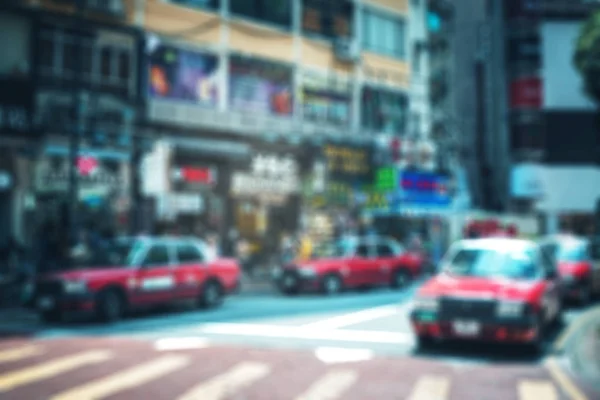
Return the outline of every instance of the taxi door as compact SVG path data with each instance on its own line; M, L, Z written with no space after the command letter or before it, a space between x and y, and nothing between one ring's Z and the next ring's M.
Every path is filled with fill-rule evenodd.
M155 243L150 246L145 256L137 273L135 289L133 291L133 302L139 305L145 305L170 302L175 298L174 294L176 288L173 265L174 259L171 249L167 244L161 244Z
M198 297L201 288L207 277L209 268L204 256L198 246L191 242L189 243L180 243L175 246L176 258L176 264L174 270L175 283L176 287L175 294L176 299L180 300L193 299Z
M369 279L370 269L372 268L371 264L373 264L373 255L372 246L368 243L362 241L357 244L354 255L348 261L348 267L349 267L344 279L346 286L355 287L369 284Z

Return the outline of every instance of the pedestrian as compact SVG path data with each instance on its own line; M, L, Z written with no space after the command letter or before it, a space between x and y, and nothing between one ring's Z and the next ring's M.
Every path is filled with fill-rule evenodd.
M280 245L280 262L282 265L286 265L294 261L296 250L293 239L288 233L284 233L281 240Z
M220 251L218 242L218 238L216 234L209 234L208 236L207 234L206 245L207 261L212 262L217 259L220 255Z

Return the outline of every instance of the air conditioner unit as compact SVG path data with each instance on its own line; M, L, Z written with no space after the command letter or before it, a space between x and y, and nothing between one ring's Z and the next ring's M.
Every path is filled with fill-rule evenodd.
M355 39L347 38L341 38L337 39L334 45L334 49L335 57L339 60L345 62L355 62L359 60L360 56L360 48L357 41Z

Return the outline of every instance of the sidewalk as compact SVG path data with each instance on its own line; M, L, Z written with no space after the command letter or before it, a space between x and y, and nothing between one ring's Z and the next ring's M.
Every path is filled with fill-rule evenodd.
M596 390L600 390L600 306L597 306L588 312L586 312L585 321L573 334L566 349L566 355L573 372Z
M0 338L10 336L31 334L41 327L41 324L38 317L35 313L28 309L16 307L12 307L10 308L0 308Z

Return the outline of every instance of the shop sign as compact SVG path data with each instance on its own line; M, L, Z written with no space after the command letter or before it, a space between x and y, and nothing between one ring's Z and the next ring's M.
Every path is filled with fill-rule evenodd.
M402 204L409 204L428 205L445 206L450 205L451 201L450 188L451 178L445 175L427 172L413 171L403 171L400 177L399 188L399 199Z
M292 69L284 65L238 56L231 56L229 70L229 103L231 109L241 111L266 115L277 115L284 116L291 115L293 111Z
M31 83L15 79L0 79L0 132L19 133L30 133L32 128L31 124L33 111L33 87Z
M150 96L154 98L188 102L211 107L217 107L219 95L219 56L203 52L185 50L166 44L162 44L155 48L150 56L149 67L149 86Z
M173 169L172 175L174 180L177 182L182 182L190 184L194 184L211 185L215 184L217 179L217 171L211 168L203 167L193 167L187 166Z
M233 194L258 196L263 195L287 195L298 193L301 188L301 183L299 177L299 166L296 160L290 156L280 156L272 154L258 154L252 160L250 172L237 172L232 175L232 185L231 190Z
M533 164L523 164L513 167L511 173L511 195L518 198L530 198L535 199L543 197L544 193L543 176L543 170L541 166Z
M101 193L123 189L126 182L121 175L120 164L111 165L106 161L97 161L91 162L92 158L80 157L77 162L78 164L78 182L81 189ZM35 176L35 187L38 192L45 192L64 191L68 190L69 184L69 163L67 159L63 157L48 157L43 159L36 165ZM93 167L89 166L95 163L98 163Z
M328 176L333 180L339 181L363 183L370 183L372 170L372 148L366 147L347 145L325 144L323 148L323 154L327 164Z
M376 171L375 184L376 190L380 191L395 190L398 185L398 172L397 168L393 167L384 167L386 168L381 168Z
M530 77L528 78L521 78L513 81L510 86L510 103L512 108L540 108L542 105L542 84L540 79L536 77Z

